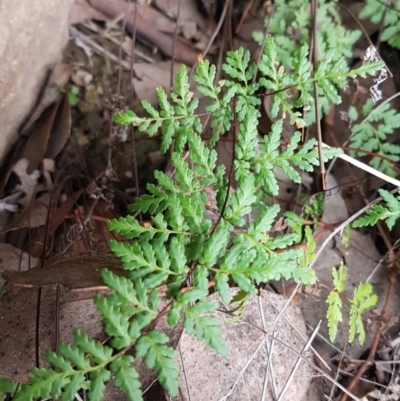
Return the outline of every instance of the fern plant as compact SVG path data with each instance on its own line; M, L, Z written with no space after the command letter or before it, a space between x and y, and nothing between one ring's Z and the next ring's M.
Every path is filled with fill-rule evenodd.
M384 202L384 205L375 205L370 209L366 210L365 216L361 217L354 222L352 226L357 227L372 226L376 225L379 220L385 221L390 231L392 229L395 223L400 217L400 196L395 197L394 195L383 189L379 189L378 191Z
M332 268L333 285L333 289L330 293L327 299L328 306L327 315L327 323L329 331L329 336L332 343L335 339L337 334L338 328L338 324L343 321L342 310L342 301L340 295L344 291L345 287L345 282L346 276L345 267L343 261L340 263L338 271L336 268Z
M274 37L278 48L279 60L285 68L291 68L293 58L297 51L305 44L309 45L312 22L311 3L303 0L275 0L275 9L272 15L266 17L265 25L268 25L269 31ZM361 31L357 30L346 30L341 23L341 18L336 3L331 1L323 0L318 2L316 19L317 29L317 43L319 54L327 54L333 50L335 53L332 59L337 60L343 57L352 57L352 47L361 35ZM260 43L264 40L262 32L256 32L252 35L256 41Z
M293 70L294 63L301 59L305 61L305 57L299 57L304 44L309 44L312 25L311 3L303 0L276 0L274 12L265 18L265 24L270 32L274 37L277 47L276 59L285 69L290 74L296 74ZM387 105L377 108L378 112L371 112L374 104L370 99L363 107L362 112L365 118L362 123L352 127L350 140L352 147L368 152L377 153L370 162L373 167L394 177L393 162L399 161L400 147L387 142L387 139L399 125L398 113ZM318 2L316 21L317 26L316 35L318 53L327 58L321 62L326 66L338 61L345 63L344 58L352 57L352 46L360 38L361 30L348 30L342 25L337 3L325 0ZM360 18L369 18L375 23L383 24L383 30L381 40L388 40L392 46L399 48L400 42L398 32L400 32L400 1L394 1L368 0L360 13ZM328 114L330 103L338 104L342 101L336 96L329 96L329 93L319 93L319 99L320 115ZM302 124L307 126L315 122L314 103L314 97L310 96L307 102L309 106L303 112ZM356 122L358 116L356 109L352 106L349 111L349 118ZM257 31L252 35L260 45L263 41L263 32ZM354 155L365 156L365 153L353 152ZM305 66L305 71L310 72L309 66ZM276 116L272 105L272 117ZM379 127L374 126L379 121ZM294 116L290 115L293 121Z
M362 314L367 310L375 306L378 300L376 294L372 294L372 285L369 283L360 283L354 290L353 299L350 300L351 306L349 320L349 334L348 338L351 343L357 337L362 345L365 341L366 335L364 325L362 319ZM338 324L342 322L343 319L342 310L343 303L341 298L345 289L346 271L346 267L342 261L337 271L334 267L332 270L333 284L334 286L327 299L328 306L327 315L327 322L330 340L333 342L337 336Z
M272 112L284 111L298 127L304 124L298 109L309 105L312 97L312 83L316 81L323 95L337 102L341 100L337 90L346 86L347 78L374 74L382 63L369 62L351 71L332 51L323 58L314 73L308 60L308 46L304 44L293 63L295 74L286 73L279 66L274 38L267 38L264 53L258 68L261 77L253 83L256 66L250 60L250 53L241 49L228 53L223 68L228 78L215 84L216 67L201 59L196 69L195 79L198 92L209 99L208 110L212 132L209 142L202 141L203 126L196 112L198 101L190 90L186 68L182 66L177 74L175 87L169 98L162 88L157 89L159 110L144 100L142 105L147 115L143 118L130 111L115 116L114 120L121 124L132 124L152 136L161 132L161 152L170 150L174 175L158 171L154 174L158 185L148 184L148 194L140 196L129 208L134 213L148 213L152 223L141 224L134 216L123 217L109 222L109 228L126 237L126 242L110 241L110 248L122 261L128 277L120 277L105 268L101 276L113 294L106 297L96 296L94 301L103 318L105 331L110 338L105 345L90 338L83 332L75 331L73 344L60 344L59 353L47 352L47 358L51 368L32 368L29 384L22 385L14 400L21 401L52 397L67 401L81 389L87 390L89 401L101 401L107 381L112 378L116 386L122 389L132 401L142 401L140 380L133 366L134 359L143 358L147 367L156 371L160 382L171 397L178 394L178 365L167 335L157 330L154 324L165 314L169 324L175 327L181 320L187 333L206 343L222 356L229 353L221 335L218 319L209 314L218 308L218 303L207 300L211 281L222 302L228 305L231 301L230 285L237 285L244 294L257 294L259 285L282 277L306 284L315 283L315 273L308 267L313 258L315 246L311 230L306 230L305 247L291 247L299 239L296 233L277 234L270 231L281 210L277 204L267 205L257 199L256 192L260 187L273 196L279 192L274 170L279 168L293 181L300 182L299 170L311 171L319 162L314 138L302 144L300 132L295 132L285 146L281 146L283 124L281 119L274 123L270 133L259 143L257 127L260 115L258 90L262 87L275 91L272 100ZM225 171L224 165L217 165L217 154L214 146L222 133L236 131L231 171ZM166 306L160 308L161 299L158 289L161 285L167 286ZM341 150L329 149L324 152L324 162L338 155ZM295 87L301 95L295 98L289 87ZM255 207L260 212L256 218L250 216ZM184 150L189 152L190 162L184 158ZM231 189L233 177L237 184L235 190Z
M400 49L400 1L380 0L367 0L364 8L360 11L359 16L360 19L368 19L375 24L384 27L380 36L380 41L386 41L395 48Z
M393 133L396 128L400 128L400 114L390 107L389 103L378 106L374 109L374 102L370 99L368 99L362 109L363 120L359 124L354 124L351 128L350 146L355 148L376 154L369 162L373 167L391 176L396 176L392 165L400 160L400 146L389 142L388 137ZM354 106L350 106L348 115L351 121L355 121L359 118L358 113ZM365 153L357 152L352 153L357 156L365 156Z
M270 34L274 36L277 50L276 59L279 64L283 66L287 74L296 74L296 70L307 74L311 71L307 62L307 56L304 52L304 46L309 47L310 43L310 32L312 28L312 21L311 2L302 0L276 0L273 15L265 17L265 23ZM318 2L316 18L316 37L318 52L321 56L319 67L329 68L337 63L341 64L341 68L345 68L346 63L345 58L352 57L352 47L361 35L361 30L347 30L341 23L341 19L335 2L324 0ZM318 101L321 115L329 113L330 101L338 105L341 101L336 91L330 91L327 87L325 91L320 92ZM314 103L313 95L306 100L307 107L303 110L304 118L303 124L307 126L315 122ZM263 41L263 33L255 31L253 37L260 45ZM301 96L305 94L312 94L309 88L304 92L300 86ZM299 63L299 59L303 63L302 68L293 64ZM304 104L304 99L299 99L299 104ZM293 77L296 82L299 77ZM271 112L273 117L275 113Z
M365 283L361 283L355 288L353 298L351 302L350 316L349 323L349 341L352 342L357 335L361 344L364 344L366 336L365 329L363 324L362 317L363 312L371 308L376 305L378 299L376 294L373 293L372 285L367 282Z

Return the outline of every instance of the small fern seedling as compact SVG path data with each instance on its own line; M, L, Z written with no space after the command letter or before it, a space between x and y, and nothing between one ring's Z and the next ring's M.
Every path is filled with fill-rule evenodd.
M364 325L362 320L362 316L363 312L375 306L378 300L377 295L372 293L373 289L371 283L361 283L354 289L354 293L353 297L350 311L349 328L349 341L353 342L356 336L358 336L360 344L362 344L365 342L366 336Z
M356 335L362 345L365 341L366 335L364 325L362 319L362 313L376 305L377 301L377 295L372 293L373 289L371 283L360 283L354 290L353 300L352 298L351 303L349 322L349 342L354 342ZM330 340L333 342L337 336L338 328L338 324L343 321L342 308L343 305L341 297L345 289L346 271L346 267L342 261L338 270L334 267L332 270L333 283L334 287L327 299L328 306L327 315L326 314Z
M340 295L345 289L346 272L346 268L342 260L339 266L338 271L335 267L332 269L333 285L333 289L330 293L327 299L328 306L327 315L327 322L331 343L335 340L337 334L338 328L338 324L343 321L342 310L342 301Z

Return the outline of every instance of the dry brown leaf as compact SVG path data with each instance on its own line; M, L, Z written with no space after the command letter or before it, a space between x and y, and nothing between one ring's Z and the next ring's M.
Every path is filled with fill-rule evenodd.
M153 25L138 15L135 22L134 13L134 4L130 5L123 1L119 0L90 0L90 2L95 9L103 13L112 20L118 17L122 14L128 11L128 14L126 20L126 28L131 34L136 29L137 34L155 45L163 53L167 56L171 57L174 49L174 56L175 60L190 66L196 64L198 53L189 46L177 40L174 47L174 41L173 36L166 35L166 34L155 29Z
M1 276L7 269L9 271L22 272L27 270L31 267L35 266L38 261L38 258L32 257L27 253L22 250L15 247L10 244L6 243L0 243L0 283L3 283L4 281Z
M85 0L75 0L71 8L69 16L69 24L72 25L82 23L88 20L107 21L106 16L100 12L96 10Z
M50 134L46 150L44 157L46 159L54 159L61 151L64 147L70 136L71 128L71 106L67 94L65 94L62 99L57 111Z
M163 0L155 0L155 5L171 18L176 21L178 14L179 5L180 5L179 16L177 22L179 31L183 37L189 40L194 40L196 43L195 47L198 49L204 49L206 46L208 41L208 37L205 33L207 28L207 22L198 9L198 5L196 0L188 0L181 2L178 0L171 0L167 1Z
M38 232L32 242L32 245L30 250L30 254L34 256L41 256L43 251L43 246L45 239L46 234L49 237L53 235L58 226L64 221L65 217L69 212L72 208L83 192L83 189L76 192L72 195L64 202L53 212L49 222L49 227L42 227ZM47 206L46 213L46 217L47 219L48 208ZM46 219L45 222L41 225L45 225Z
M40 163L45 157L49 158L53 158L61 151L69 137L71 126L71 109L66 92L64 96L43 112L43 113L33 125L33 129L30 133L20 152L20 157L25 158L29 161L29 165L27 171L30 174L38 168Z
M156 29L162 32L173 34L175 31L175 22L174 22L159 11L151 6L145 4L138 6L138 12L139 12L138 16L150 24Z
M46 261L45 267L41 268L38 266L27 271L23 272L7 270L3 274L3 278L8 282L18 286L29 287L40 287L56 285L62 285L70 289L88 289L100 287L106 288L100 274L102 269L106 268L119 275L125 275L126 271L123 271L121 261L110 251L104 251L94 250L79 254L65 254L58 256Z
M178 15L179 4L180 2L179 18L178 22L179 26L183 26L188 22L196 24L200 28L204 29L206 25L206 22L204 18L201 14L198 9L197 0L187 0L183 1L177 0L154 0L154 4L167 15L171 18L176 19Z
M34 110L24 122L20 129L21 134L24 136L29 136L34 128L34 123L44 114L45 110L60 102L62 95L61 89L67 86L71 72L69 65L59 61L53 68L50 73L40 96L37 100Z
M2 161L0 159L0 194L2 194L7 183L11 173L23 153L30 158L32 153L33 165L37 160L41 161L39 155L46 141L46 131L38 131L38 125L42 126L50 123L52 107L56 107L56 104L60 101L61 95L60 88L65 86L68 81L70 73L69 66L62 63L57 63L49 76L42 94L38 99L38 103L20 127L20 133L28 137L29 134L36 132L35 136L37 140L31 139L19 140L8 153L6 158ZM62 127L62 131L67 134L64 136L69 136L70 124L70 116L62 114L62 124L66 125ZM38 152L32 151L36 147L30 148L31 145L35 146L38 142L40 146ZM46 108L48 108L44 115L43 113ZM57 122L58 121L60 117L56 116ZM29 149L25 149L28 145ZM68 104L66 107L70 107Z

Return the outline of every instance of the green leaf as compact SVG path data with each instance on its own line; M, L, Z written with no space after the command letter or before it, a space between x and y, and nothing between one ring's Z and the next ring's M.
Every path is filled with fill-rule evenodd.
M136 344L137 357L145 357L146 365L150 369L155 368L158 373L158 379L171 397L177 396L178 392L178 381L179 371L177 362L175 360L177 353L171 346L164 345L169 342L169 337L165 334L156 330L152 330L146 335L141 337Z
M353 342L357 334L361 345L365 342L366 335L362 318L362 313L366 310L376 305L377 301L377 295L372 293L372 285L369 283L360 283L354 290L354 294L350 311L350 319L349 324L350 328L349 333L349 341Z
M339 271L334 268L332 270L334 289L338 291L339 292L343 292L345 288L346 272L346 268L343 262L342 260L339 267Z
M168 324L171 326L176 326L178 323L180 319L182 310L182 306L177 302L174 302L171 307L171 308L168 313Z
M111 363L110 368L111 372L115 375L114 383L118 388L119 386L128 397L130 401L141 401L143 400L141 388L141 384L139 379L139 375L135 369L131 366L133 362L133 357L127 355L123 355Z
M343 321L342 308L342 301L340 297L340 293L344 292L345 286L346 275L345 266L342 260L338 270L335 268L332 269L333 284L334 286L327 299L328 306L327 315L327 321L329 332L330 341L333 342L335 341L338 329L338 324Z
M393 168L394 162L398 160L398 155L400 151L400 147L394 144L388 143L389 137L396 129L400 127L400 114L387 103L373 109L374 102L370 98L364 106L362 111L364 118L359 124L353 125L351 129L352 133L350 140L350 146L354 148L363 150L367 152L374 153L381 156L382 158L375 157L370 160L370 164L375 168L391 176L396 176ZM360 152L351 152L353 156L365 156ZM393 161L393 163L389 163L385 158Z
M327 318L328 327L329 331L329 337L331 342L335 341L338 329L338 323L342 322L343 318L341 310L342 306L342 302L338 293L333 290L329 295L326 302L328 303Z
M215 276L216 289L221 298L224 303L225 304L229 304L231 300L231 297L229 283L229 277L227 274L221 273L217 273Z
M108 229L124 236L128 239L136 238L138 236L142 233L146 231L133 216L127 216L122 218L114 219L108 222ZM112 242L113 244L116 242Z
M199 260L201 264L207 267L212 267L223 254L229 242L230 238L230 232L224 224L220 224L215 231L205 243L203 252Z
M378 191L382 198L385 203L385 206L379 205L374 205L372 209L367 209L365 216L358 219L353 223L353 227L361 227L370 225L373 226L380 220L384 220L388 227L390 231L400 216L400 196L396 197L387 191L383 189L379 189Z
M90 390L88 395L89 401L100 401L103 399L106 386L105 387L105 383L111 378L111 374L107 369L102 369L98 371L94 371L90 373Z
M0 395L6 394L10 394L10 395L16 392L18 385L18 384L4 377L1 377L0 375Z
M221 355L226 357L228 354L228 350L222 335L222 331L219 325L219 321L217 318L206 315L198 315L210 311L218 307L218 304L207 302L209 303L200 303L185 310L184 327L188 335L196 334L196 338L200 341L204 341Z
M222 65L222 69L232 78L236 79L241 82L243 82L247 87L247 81L252 78L253 73L255 69L254 65L249 66L250 58L250 51L240 48L235 51L228 51L226 59L226 63Z
M224 217L227 220L232 224L239 226L243 226L246 222L241 217L251 212L251 205L256 201L255 190L255 179L253 174L249 174L244 178L239 183L237 190L230 196L229 200L230 202L225 212Z
M107 269L103 269L101 273L103 279L106 285L117 294L120 302L125 305L136 305L138 302L132 281L124 277L119 276L113 273Z
M140 120L140 119L134 112L127 110L129 111L127 111L123 113L118 113L113 116L113 121L117 122L118 124L125 125L129 125L133 124L136 125Z
M112 341L112 345L117 349L121 349L129 345L131 341L131 338L128 332L129 324L129 315L122 313L121 309L117 307L111 298L104 298L96 294L94 301L95 305L102 315L104 320L105 326L105 330L107 334L113 337Z
M59 350L60 354L66 358L74 364L80 370L87 370L91 368L90 362L85 356L85 355L77 346L69 345L71 344L60 343L59 346Z

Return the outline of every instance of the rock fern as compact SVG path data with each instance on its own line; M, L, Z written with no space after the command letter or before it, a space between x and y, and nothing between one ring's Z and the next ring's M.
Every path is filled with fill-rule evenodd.
M171 151L172 175L157 170L155 176L157 183L148 185L148 194L140 196L129 208L134 213L148 213L151 223L142 224L133 216L122 217L109 222L109 229L124 236L127 241L110 241L110 248L122 261L126 276L118 276L105 268L102 272L103 280L112 292L108 297L96 296L94 301L103 318L105 331L110 338L104 345L79 331L75 331L73 344L60 344L59 353L47 352L47 358L51 368L32 368L30 382L21 387L14 398L19 401L50 397L64 401L71 400L76 392L87 389L89 401L101 400L107 382L112 379L132 401L142 401L141 383L132 362L142 357L147 367L156 371L159 380L170 396L178 395L178 368L175 351L169 344L169 337L155 328L155 324L164 314L172 327L183 321L183 328L223 356L229 352L223 340L218 319L210 314L218 308L218 303L207 300L212 284L225 305L231 301L230 286L235 285L245 294L257 294L260 284L283 278L306 284L315 283L315 273L307 267L313 259L315 244L310 230L306 230L305 247L292 246L299 241L298 233L277 234L272 230L280 212L278 204L267 205L258 200L256 193L262 188L270 195L278 194L278 186L274 171L279 168L293 181L300 182L299 170L312 171L319 163L315 139L302 143L300 132L295 132L288 143L282 146L282 120L275 121L270 133L260 140L257 129L260 113L258 109L264 89L272 91L272 115L283 112L300 128L303 124L299 109L309 106L312 100L312 83L316 81L323 96L335 102L341 101L338 91L346 85L347 78L372 74L380 67L380 63L366 63L358 69L350 71L340 57L331 52L322 59L314 72L308 61L308 46L304 44L293 63L294 74L287 73L279 64L275 41L271 37L266 40L263 57L258 67L260 78L253 82L256 66L251 62L249 52L242 49L228 53L223 68L226 74L226 80L214 83L216 68L204 59L199 61L194 78L198 92L210 100L206 110L210 119L211 137L207 142L202 139L203 127L197 111L198 101L190 90L187 69L182 66L177 74L175 87L170 96L161 88L157 89L158 109L143 100L142 105L146 115L142 117L130 111L115 116L114 120L121 124L132 124L151 135L161 133L161 152ZM234 135L234 156L229 170L217 163L217 154L214 146L222 134L229 131ZM325 162L338 154L340 150L330 149L324 152ZM162 284L166 287L166 304L160 307L162 301L159 288Z

